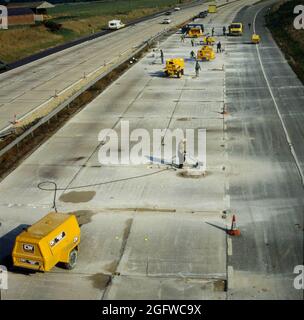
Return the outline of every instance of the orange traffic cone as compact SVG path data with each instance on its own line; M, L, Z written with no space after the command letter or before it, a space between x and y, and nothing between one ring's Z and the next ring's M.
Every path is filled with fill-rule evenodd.
M14 114L14 118L13 121L10 121L11 124L14 125L18 124L20 122L17 120L17 116L18 115Z
M234 236L240 236L241 233L239 229L237 228L236 223L236 219L235 215L233 215L231 227L231 229L227 231L229 235Z
M225 104L224 103L223 110L221 113L223 115L228 115L229 114L227 110L227 105Z

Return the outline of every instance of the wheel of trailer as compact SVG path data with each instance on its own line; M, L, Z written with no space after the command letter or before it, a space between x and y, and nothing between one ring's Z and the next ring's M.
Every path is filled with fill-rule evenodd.
M179 71L177 74L178 79L179 78L181 78L181 73Z
M70 252L69 257L69 262L65 264L66 269L70 270L74 268L76 265L78 254L77 250L75 249L74 249Z

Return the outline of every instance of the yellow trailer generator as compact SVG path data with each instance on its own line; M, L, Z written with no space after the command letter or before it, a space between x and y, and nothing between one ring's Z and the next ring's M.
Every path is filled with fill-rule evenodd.
M69 269L73 269L76 264L78 253L78 246L80 242L80 229L75 215L51 212L43 218L25 230L19 235L16 238L12 254L13 262L13 266L40 271L49 271L59 262L64 264L65 268Z
M257 34L253 34L251 40L252 43L255 44L259 44L261 39L260 40L260 36Z
M172 59L167 59L166 62L165 74L169 77L176 76L180 79L183 74L184 76L184 70L185 66L184 59L180 58L170 58Z
M188 37L195 38L197 38L203 36L203 32L201 28L199 27L193 27L189 29L187 33Z
M243 24L241 23L235 22L229 25L231 26L228 27L229 33L229 35L234 35L241 36L243 33Z
M197 55L197 59L200 60L204 60L208 61L216 59L215 58L215 53L212 47L210 46L203 46L199 51L198 49Z
M217 5L215 4L209 4L208 9L208 13L216 13L217 11Z

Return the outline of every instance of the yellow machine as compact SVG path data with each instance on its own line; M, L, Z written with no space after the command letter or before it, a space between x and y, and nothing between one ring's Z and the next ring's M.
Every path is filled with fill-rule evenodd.
M213 37L205 36L203 39L203 44L207 44L205 45L209 44L213 45L216 41L217 40Z
M253 44L259 44L261 39L260 40L260 36L254 33L252 36L251 40Z
M180 79L183 74L184 76L184 68L185 66L184 59L178 58L174 58L170 59L167 59L166 62L165 74L169 77L176 76Z
M205 60L209 61L215 59L215 53L212 47L210 46L203 46L199 51L198 49L197 55L197 59L200 60Z
M228 28L229 31L229 35L237 35L241 36L243 33L243 24L241 23L235 22L231 24L230 25Z
M40 271L50 271L58 262L63 263L67 269L72 269L75 267L78 254L78 246L80 242L80 229L76 217L73 215L52 212L48 214L43 218L25 230L19 235L16 238L12 254L13 262L13 266Z
M199 27L193 27L189 29L187 33L188 36L192 38L197 38L203 36L203 33L201 28Z
M217 5L215 4L210 4L208 7L208 13L216 13L217 11Z

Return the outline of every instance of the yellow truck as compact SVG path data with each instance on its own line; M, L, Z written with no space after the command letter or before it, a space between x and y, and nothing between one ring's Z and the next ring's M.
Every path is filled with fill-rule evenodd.
M203 32L201 28L199 27L193 27L189 29L187 33L188 37L193 38L197 38L203 36Z
M198 49L197 55L197 59L200 60L204 60L208 61L216 59L215 58L215 53L212 47L210 46L203 46L199 51Z
M228 27L229 33L229 35L234 35L241 36L243 33L243 24L238 22L234 22Z
M80 241L80 229L75 215L63 214L64 213L51 212L34 224L26 229L20 234L16 238L12 254L13 263L14 267L26 268L38 271L50 271L56 264L61 263L65 266L66 269L72 269L75 267L78 255L78 248Z
M217 5L215 4L209 4L208 9L208 13L216 13L217 11Z
M254 33L252 36L251 41L253 44L259 44L261 39L260 40L260 36L259 35Z
M180 58L172 58L166 60L165 75L169 77L178 76L176 77L181 78L182 75L184 75L184 70L185 66L184 59Z

